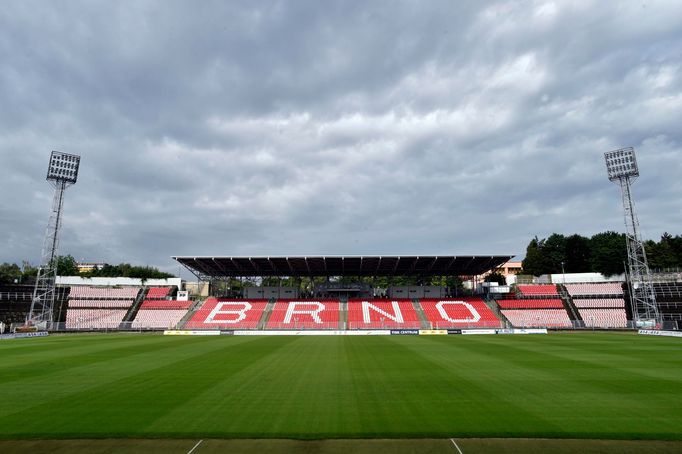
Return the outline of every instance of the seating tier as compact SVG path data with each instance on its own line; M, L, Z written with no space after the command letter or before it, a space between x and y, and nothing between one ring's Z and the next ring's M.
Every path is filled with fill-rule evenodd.
M187 313L187 309L140 309L137 314L130 327L137 329L142 329L146 328L153 329L165 328L170 329L175 328L176 326Z
M140 287L120 287L122 288L103 287L77 286L73 286L70 288L69 299L80 298L91 299L95 298L112 299L135 299L140 291Z
M192 304L192 301L161 300L145 300L140 307L140 309L165 309L169 310L174 309L181 309L188 310Z
M627 328L627 317L624 309L586 309L578 309L581 316L586 327L611 328Z
M510 322L515 327L537 327L560 328L571 328L572 324L566 311L562 309L503 309L501 312Z
M625 308L625 302L623 298L608 298L586 299L578 299L574 298L573 301L577 308Z
M347 306L347 323L348 329L371 329L410 328L417 329L421 328L421 322L411 300L373 300L369 301L363 300L350 300Z
M528 296L530 295L533 296L537 295L546 296L553 296L558 294L555 284L534 284L532 285L519 285L517 287L521 294Z
M189 321L185 324L185 328L190 329L256 329L267 304L267 300L237 300L208 298L199 310L195 312Z
M338 301L322 300L313 300L297 301L294 300L290 301L277 301L268 320L267 329L339 329L339 313L340 305Z
M66 319L66 329L118 329L123 319L127 312L125 309L86 309L76 308L67 310Z
M426 318L431 327L435 329L450 328L497 328L501 327L501 322L484 302L479 298L463 298L461 299L424 299L420 300L420 304Z
M563 302L559 299L540 299L534 300L528 299L530 300L498 300L497 303L501 309L563 309Z
M67 304L66 321L65 325L66 329L114 329L118 328L125 315L132 305L136 296L140 292L140 287L125 287L121 288L75 286L71 287Z
M108 300L104 299L100 300L82 299L70 299L68 302L68 308L129 308L132 304L134 300L128 299L120 299Z
M571 296L584 295L623 295L622 283L581 283L579 284L565 284L566 289Z
M150 287L147 292L146 297L146 299L161 299L167 297L171 289L170 287Z

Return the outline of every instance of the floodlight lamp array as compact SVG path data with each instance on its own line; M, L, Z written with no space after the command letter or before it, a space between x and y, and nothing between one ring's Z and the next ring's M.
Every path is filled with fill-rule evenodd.
M60 152L56 151L52 151L48 168L47 177L47 181L64 181L68 183L76 183L78 175L80 156Z
M625 177L635 177L639 176L639 173L634 151L633 147L628 147L605 153L605 158L608 176L609 180L612 181Z

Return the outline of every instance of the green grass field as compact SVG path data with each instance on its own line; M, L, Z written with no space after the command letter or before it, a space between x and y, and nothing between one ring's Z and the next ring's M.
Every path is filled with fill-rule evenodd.
M415 439L435 439L436 448L402 452L456 452L449 439L453 437L473 452L492 452L479 447L494 441L473 441L466 438L549 438L645 440L674 441L670 443L646 443L664 450L650 452L680 452L682 436L682 340L612 333L604 334L585 333L538 336L212 337L178 337L154 335L70 335L0 341L0 440L0 451L12 452L31 445L31 439L160 439L148 443L181 445L176 452L188 452L199 439L208 439L194 454L211 452L212 439L293 439L326 441L234 440L223 443L270 443L271 448L281 442L315 447L308 452L336 452L333 447L354 438L403 439L404 449ZM527 446L518 452L535 452ZM587 451L585 441L578 452ZM326 442L327 451L318 446Z

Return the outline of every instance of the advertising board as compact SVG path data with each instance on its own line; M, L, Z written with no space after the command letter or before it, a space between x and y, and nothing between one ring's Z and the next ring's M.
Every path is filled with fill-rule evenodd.
M20 333L4 334L0 335L0 339L17 339L22 338L43 337L48 336L48 332L44 331L40 331L36 332L26 332Z
M682 331L676 331L656 330L640 329L638 332L639 334L644 335L662 336L671 337L682 337Z
M446 335L448 334L448 330L436 329L433 329L429 330L419 330L418 333L420 335Z
M165 335L184 336L216 336L221 334L221 332L217 330L166 330L162 333Z

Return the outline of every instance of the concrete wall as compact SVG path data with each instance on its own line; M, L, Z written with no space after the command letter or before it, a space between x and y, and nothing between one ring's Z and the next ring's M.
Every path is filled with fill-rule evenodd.
M243 293L244 298L251 299L269 299L273 298L290 299L294 299L299 297L299 292L297 288L291 287L245 287Z
M411 299L418 298L441 298L445 296L447 290L443 287L437 286L390 286L387 293L389 298L407 298Z
M195 282L185 282L185 288L191 296L206 297L210 296L209 295L209 288L210 286L208 282L199 281Z

